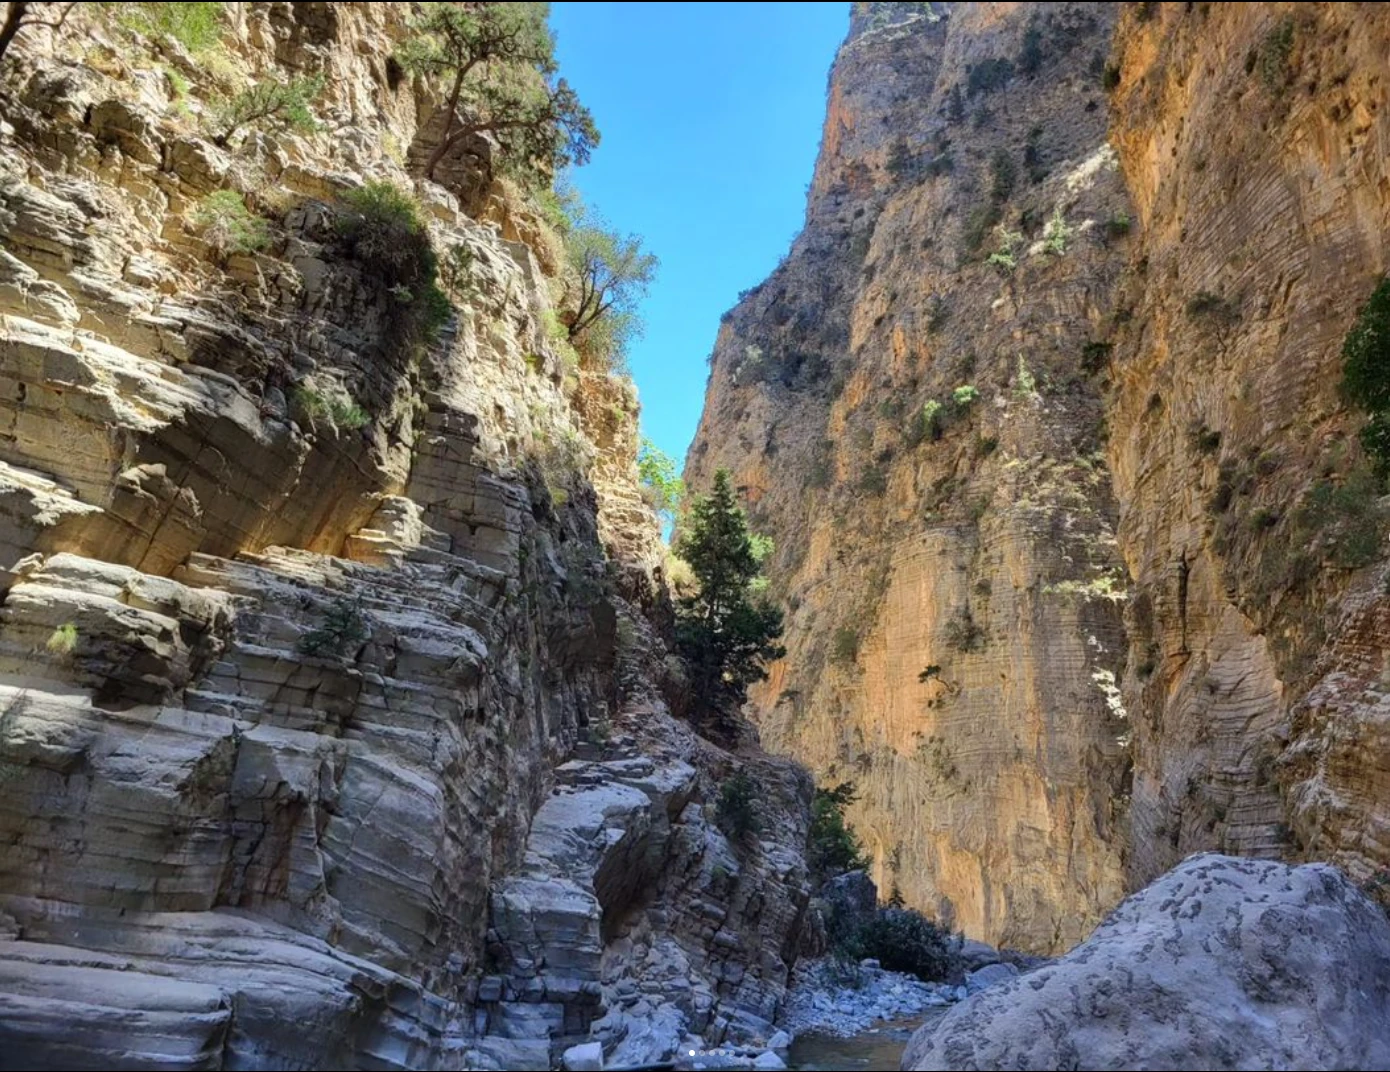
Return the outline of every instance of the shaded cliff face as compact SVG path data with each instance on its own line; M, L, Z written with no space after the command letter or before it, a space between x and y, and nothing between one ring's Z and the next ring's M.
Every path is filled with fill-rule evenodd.
M707 406L686 474L696 488L727 465L747 495L755 527L775 537L774 592L788 604L788 655L752 700L765 745L801 757L825 783L853 781L861 796L849 816L873 853L878 883L984 940L1043 951L1067 947L1086 933L1123 889L1119 847L1128 728L1116 687L1125 652L1117 597L1124 589L1102 447L1100 386L1087 370L1128 241L1106 225L1129 210L1105 136L1105 102L1096 61L1108 48L1115 13L1108 5L965 5L857 4L851 32L832 69L829 112L804 230L780 269L727 317L714 353Z
M40 30L24 35L0 68L0 569L0 988L4 1052L39 1067L548 1067L559 1047L591 1034L632 1065L664 1060L686 1032L742 1041L770 1034L808 897L801 853L810 784L785 761L733 759L669 718L655 686L666 649L645 610L661 607L659 528L636 488L636 399L629 382L567 368L545 339L558 248L523 199L503 181L455 195L405 172L434 102L388 65L409 5L234 4L216 63L118 32L98 10L76 12L57 51ZM344 239L342 198L371 178L417 189L454 311L437 342L409 346L409 295L387 289ZM325 74L318 133L254 132L232 153L210 143L199 120L211 98L245 83ZM731 846L709 818L718 782L745 762L757 768L772 831L758 844ZM263 241L236 244L208 223L209 195L232 191L260 221Z
M1341 341L1387 263L1383 55L1390 23L1375 5L860 5L831 75L828 116L804 231L779 269L727 316L713 355L707 406L686 474L696 488L726 465L744 490L756 525L777 540L773 590L788 606L788 656L751 704L767 745L807 760L822 782L854 781L862 796L850 816L872 850L881 885L989 941L1054 952L1082 937L1118 897L1198 849L1334 860L1362 879L1385 866L1384 506L1354 440L1359 421L1338 395Z

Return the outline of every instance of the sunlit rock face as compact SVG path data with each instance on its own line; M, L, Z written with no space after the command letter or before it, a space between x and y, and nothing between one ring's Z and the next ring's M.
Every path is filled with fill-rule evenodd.
M788 654L752 703L766 746L801 757L824 782L853 781L861 796L849 815L873 853L879 886L993 944L1054 951L1079 941L1123 891L1121 851L1130 729L1118 689L1126 651L1120 616L1126 583L1115 535L1116 510L1103 457L1102 382L1083 367L1086 341L1100 337L1132 237L1108 238L1105 223L1131 211L1106 134L1106 98L1092 59L1108 51L1115 15L1109 5L880 5L856 5L853 28L832 69L829 110L804 230L783 265L728 316L716 346L704 420L687 467L695 486L728 465L748 496L755 525L775 537L774 591L789 604ZM1031 76L971 74L1017 62L1024 34L1037 27L1043 56ZM997 215L1013 233L1011 254L990 221Z
M637 402L629 382L566 369L543 327L559 262L555 240L514 188L417 187L436 247L468 270L449 282L455 315L433 344L405 344L400 302L347 254L336 218L343 193L372 179L413 187L404 166L436 101L390 66L410 5L236 4L216 63L189 58L174 42L147 56L93 4L73 13L60 42L33 31L10 48L0 76L0 826L0 1064L47 1068L546 1068L566 1045L592 1037L640 1061L665 1059L686 1034L747 1042L771 1035L808 899L802 854L810 782L786 760L733 759L669 717L657 687L664 655L659 527L636 486ZM205 138L198 117L236 79L285 80L308 72L326 75L319 132L258 131L227 152ZM714 824L709 801L737 763L755 769L767 818L761 841L732 846ZM260 248L230 249L196 221L209 193L231 190L268 222Z
M1383 545L1355 436L1360 419L1338 395L1341 340L1387 264L1386 103L1380 62L1390 25L1380 8L1253 5L858 4L831 75L827 119L803 231L778 269L727 315L715 347L703 421L686 468L694 487L730 467L758 526L776 540L772 589L788 608L788 655L750 705L768 747L803 759L823 783L854 782L861 794L849 817L869 842L880 887L988 942L1056 953L1079 941L1123 894L1197 849L1337 861L1360 881L1386 865Z

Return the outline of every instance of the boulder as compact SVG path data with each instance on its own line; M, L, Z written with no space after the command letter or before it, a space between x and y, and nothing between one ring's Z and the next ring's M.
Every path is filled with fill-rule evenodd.
M967 971L993 964L998 963L1000 959L998 950L984 942L973 940L964 940L957 955Z
M1190 858L1121 905L1086 941L1061 959L974 995L913 1036L903 1059L903 1069L1369 1069L1390 1066L1390 920L1338 870L1321 864L1292 867L1276 862L1203 854Z
M1005 982L1017 976L1020 970L1012 964L1006 963L995 963L967 973L965 983L968 993L974 994L999 983Z
M603 1049L601 1044L597 1042L592 1042L571 1047L564 1052L562 1060L563 1068L569 1072L600 1072L603 1068Z

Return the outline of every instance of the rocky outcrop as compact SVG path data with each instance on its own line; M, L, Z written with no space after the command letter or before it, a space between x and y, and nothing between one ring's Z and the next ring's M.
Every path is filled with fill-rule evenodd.
M903 1069L1094 1069L1379 1068L1390 1059L1390 1028L1382 1013L1390 999L1390 921L1344 875L1327 865L1290 866L1205 853L1192 858L1123 903L1091 937L1062 959L969 999L914 1036L903 1059Z
M803 759L825 783L853 781L860 795L848 816L872 853L877 884L990 944L1050 952L1071 946L1119 899L1128 725L1118 689L1125 649L1119 608L1125 584L1113 528L1117 517L1102 456L1101 387L1089 370L1129 241L1114 224L1130 210L1106 135L1105 97L1094 58L1107 52L1116 12L1111 5L859 4L831 75L829 110L804 228L781 267L727 316L716 344L703 420L686 471L695 488L726 465L747 497L754 526L774 537L773 592L788 605L787 656L752 700L764 744Z
M827 122L803 231L780 267L726 316L713 356L705 410L686 474L695 488L730 467L758 526L776 540L772 588L788 607L788 656L751 704L766 744L807 761L821 781L859 787L850 819L867 840L880 887L990 943L1052 953L1074 945L1117 899L1196 850L1335 861L1361 882L1387 868L1384 667L1386 504L1355 442L1361 419L1339 394L1341 340L1390 260L1384 186L1390 110L1380 69L1390 25L1379 7L1294 4L1200 5L857 4L831 77Z
M761 1042L772 1033L809 896L801 850L810 785L788 762L719 752L671 719L656 694L663 661L659 528L636 488L636 397L630 383L566 365L545 334L557 240L505 181L463 190L414 181L403 165L433 98L388 63L408 5L227 4L225 44L211 61L141 36L96 5L73 12L62 40L27 31L0 72L0 820L0 1063L44 1068L549 1067L566 1046L593 1038L614 1054L669 1054L678 1040ZM411 291L389 290L343 238L341 197L366 181L384 179L414 192L440 258L452 313L436 339L415 332ZM318 131L253 130L231 151L213 145L200 122L212 99L259 80L325 74ZM732 845L713 823L710 800L735 767L756 773L769 817L761 843ZM252 230L240 240L210 218L215 191L242 203Z

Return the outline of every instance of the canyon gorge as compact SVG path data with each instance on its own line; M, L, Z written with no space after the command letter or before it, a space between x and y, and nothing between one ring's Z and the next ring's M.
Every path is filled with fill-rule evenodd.
M908 1047L904 1068L1381 1067L1390 1057L1390 928L1382 909L1390 875L1390 501L1344 375L1344 350L1390 266L1390 13L1370 4L855 3L829 78L825 124L802 229L770 278L742 294L720 324L684 485L700 495L726 470L752 530L769 539L766 598L784 612L784 650L725 725L704 722L675 621L688 586L642 475L637 387L582 344L574 232L550 186L518 178L493 131L458 135L449 89L410 48L423 11L535 6L255 3L7 6L38 18L0 48L0 1068L667 1068L708 1047L737 1053L725 1067L777 1067L797 967L826 954L834 920L808 849L818 787L854 786L846 811L880 896L966 937L997 986L950 985L950 1007ZM735 787L750 787L757 823L727 822ZM209 19L207 44L158 8ZM557 92L548 55L521 82ZM1080 1027L1077 992L1100 994Z

